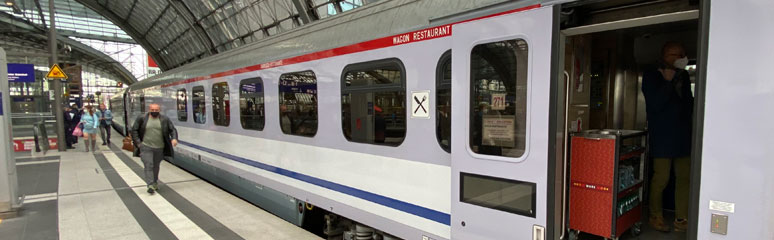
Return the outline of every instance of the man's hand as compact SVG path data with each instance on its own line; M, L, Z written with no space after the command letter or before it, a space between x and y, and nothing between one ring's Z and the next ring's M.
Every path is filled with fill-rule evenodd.
M175 139L174 139L172 140L171 141L171 142L174 148L175 147L176 147L178 143L179 142Z
M662 75L666 81L671 81L674 77L676 73L676 71L672 69L659 69L659 70L662 74Z

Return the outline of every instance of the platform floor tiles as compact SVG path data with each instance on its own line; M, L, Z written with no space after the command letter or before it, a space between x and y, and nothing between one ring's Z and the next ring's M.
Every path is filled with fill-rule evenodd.
M249 203L165 161L162 162L160 174L160 191L153 195L148 194L142 178L142 165L139 159L113 145L101 147L96 153L84 152L80 143L76 149L61 153L52 150L44 157L17 157L17 170L20 193L26 197L18 217L0 220L0 239L6 240L27 239L242 239L275 239L279 240L316 239L320 238ZM121 143L120 139L115 137L112 142Z

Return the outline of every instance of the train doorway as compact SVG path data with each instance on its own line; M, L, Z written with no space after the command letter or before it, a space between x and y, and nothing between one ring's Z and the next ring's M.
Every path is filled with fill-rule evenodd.
M676 129L687 130L670 136L689 136L680 141L685 144L681 151L684 158L671 158L667 163L663 159L663 151L660 142L654 144L653 135L665 126L649 122L648 114L653 114L654 96L661 94L673 94L684 101L671 101L671 103L691 104L695 95L696 64L699 56L699 20L698 1L612 1L602 3L581 4L563 7L562 14L561 41L563 85L558 96L557 129L563 130L564 136L559 156L563 156L563 168L557 168L563 184L561 221L568 230L565 239L687 239L685 222L676 219L686 219L691 217L688 208L690 183L690 169L692 105L681 109L685 117L674 116L675 121L685 122ZM655 76L676 79L671 86L661 88L669 91L654 93L649 82ZM678 68L671 60L664 60L664 56L670 54L678 58L687 57L687 62ZM663 69L677 69L675 75L665 76ZM682 52L664 53L673 48L681 48ZM648 111L646 94L652 106ZM651 216L655 216L654 225L649 224ZM656 136L662 142L663 136ZM657 224L662 217L662 225Z
M452 174L451 235L456 239L546 239L548 182L546 175L548 152L548 143L544 133L548 126L550 85L551 81L552 28L555 14L554 7L526 7L509 14L454 25L452 40L452 95L456 96L452 108L452 144L451 163Z

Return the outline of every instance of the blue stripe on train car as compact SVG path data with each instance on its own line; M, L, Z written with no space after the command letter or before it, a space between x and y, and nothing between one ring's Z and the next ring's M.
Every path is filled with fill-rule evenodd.
M281 168L258 162L194 144L180 140L179 143L212 154L232 160L257 168L305 182L359 198L427 219L446 225L450 225L450 215L448 214L395 199L340 184L299 173Z

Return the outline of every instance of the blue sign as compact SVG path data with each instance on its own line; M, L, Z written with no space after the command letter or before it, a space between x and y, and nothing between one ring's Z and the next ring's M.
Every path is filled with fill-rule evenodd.
M34 68L34 64L26 64L8 63L8 78L9 82L35 82Z
M12 97L13 102L34 102L34 98L30 97Z

